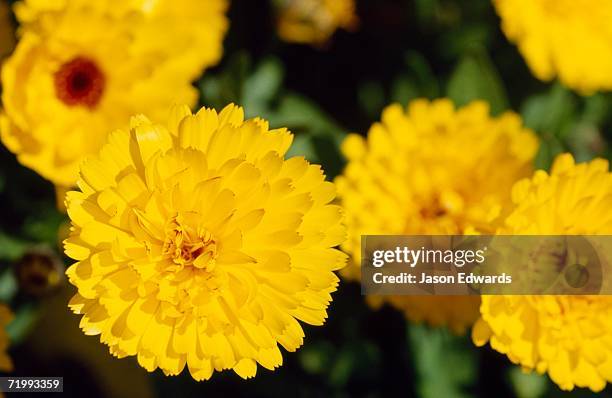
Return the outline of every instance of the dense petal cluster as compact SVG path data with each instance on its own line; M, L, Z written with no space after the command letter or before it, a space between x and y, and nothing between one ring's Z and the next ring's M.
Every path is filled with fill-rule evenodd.
M327 41L337 29L352 29L356 26L358 19L355 13L355 5L354 0L280 0L278 6L279 10L278 21L278 34L284 40L290 42L314 44L321 44Z
M7 333L5 327L13 320L13 315L10 309L4 304L0 304L0 371L5 372L13 370L13 364L11 359L7 353L7 349L9 345L9 337Z
M20 40L14 53L2 68L2 98L4 113L0 117L0 130L2 141L22 162L59 186L73 186L77 179L79 163L83 155L98 151L111 130L127 126L130 115L140 112L159 118L165 117L168 108L175 103L195 104L198 92L191 84L205 68L217 62L222 55L222 41L228 24L225 16L226 0L160 0L156 1L134 0L125 2L70 0L25 0L15 5L16 14L22 26Z
M293 139L287 129L269 130L267 122L259 119L243 120L243 109L230 105L218 114L214 110L203 109L193 116L186 107L174 109L168 125L153 124L142 115L133 119L130 130L112 133L98 156L87 159L81 166L80 190L67 193L67 208L73 225L70 237L65 242L66 255L78 261L67 270L69 281L79 289L69 304L74 313L82 314L81 327L87 335L98 335L114 356L121 357L136 355L140 364L150 372L159 367L168 375L177 375L186 365L196 381L210 378L214 370L232 369L243 378L255 376L257 363L269 370L281 366L282 358L278 344L292 352L302 345L304 334L299 321L314 325L324 324L332 292L336 290L338 279L334 272L345 265L346 255L334 248L344 240L346 233L340 207L329 203L336 197L334 184L326 182L321 167L309 164L303 157L283 158Z
M552 380L565 390L572 390L574 386L587 387L595 391L602 390L608 381L612 381L612 298L604 296L482 296L481 317L473 329L473 340L478 346L489 342L492 348L507 355L509 359L527 369L549 374ZM591 235L609 235L612 231L612 212L609 207L612 196L612 175L608 169L608 162L599 158L588 163L576 164L570 154L565 154L557 157L550 174L538 170L533 177L518 182L513 189L514 208L500 232L507 234L546 235L580 234Z
M609 72L612 68L612 2L597 0L493 0L502 21L502 27L507 37L518 45L519 49L535 76L546 81L558 77L562 83L574 89L587 94L599 90L612 90L612 76Z
M431 102L424 100L413 101L405 111L400 105L391 105L383 111L381 122L372 125L366 140L358 135L352 134L344 141L342 149L349 162L342 176L337 178L338 193L347 214L348 241L341 247L353 256L353 264L342 271L344 276L351 279L359 278L360 236L370 234L455 234L492 232L501 209L509 202L512 184L531 173L533 160L538 144L534 134L521 126L521 120L516 114L506 113L499 117L490 117L486 103L476 102L456 110L450 100L443 99ZM409 319L424 320L433 324L447 324L457 331L465 330L478 318L478 297L426 298L404 296L389 299L390 303L405 311Z

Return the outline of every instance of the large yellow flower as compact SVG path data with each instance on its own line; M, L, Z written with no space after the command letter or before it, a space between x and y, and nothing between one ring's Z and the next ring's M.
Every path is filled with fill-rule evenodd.
M86 334L99 335L116 357L137 355L139 363L150 372L160 367L167 375L177 375L186 366L197 381L210 378L214 370L232 369L243 378L255 376L257 363L270 370L280 366L282 359L278 344L292 352L302 345L304 334L298 320L313 325L322 325L338 279L333 271L343 267L347 257L335 247L346 238L340 207L329 204L335 197L335 185L325 181L321 168L299 157L284 159L293 137L286 129L268 130L268 123L259 119L243 121L243 109L230 104L220 114L205 108L192 116L187 107L174 109L168 125L153 124L143 116L133 118L130 131L113 132L98 156L87 159L81 166L80 190L67 193L68 212L73 224L71 235L65 242L66 254L77 261L67 272L70 280L79 290L69 304L73 311L82 315L81 327Z
M354 0L278 0L278 34L284 40L290 42L314 44L322 44L328 40L337 29L341 28L350 30L356 26L358 19L355 13L355 5Z
M19 160L59 186L71 186L76 182L79 163L83 155L98 151L110 131L127 125L130 115L141 112L160 118L166 116L167 110L174 102L196 104L197 92L191 84L204 68L218 61L222 52L222 39L227 27L225 0L172 0L116 2L111 1L56 0L52 1L28 0L15 5L17 15L23 26L22 35L14 54L7 61L2 71L4 113L0 118L0 132L3 143L17 155Z
M473 328L473 340L479 346L488 343L496 350L507 355L512 362L520 364L523 368L549 374L552 380L565 390L572 390L574 386L587 387L595 391L603 390L607 381L612 381L612 298L589 296L483 296L481 309L482 317ZM570 154L558 156L553 166L550 175L543 171L536 172L533 178L524 180L516 184L513 191L514 210L509 216L501 232L508 234L547 235L565 234L608 235L612 232L612 212L609 207L612 196L612 175L608 169L608 162L602 159L576 165Z
M502 21L502 27L507 37L517 44L532 71L539 79L547 81L557 77L567 86L584 93L590 93L597 90L612 90L612 24L612 2L605 0L493 0Z
M342 149L349 161L343 175L336 179L339 195L346 212L350 239L341 247L353 256L353 264L342 272L349 279L359 279L360 236L370 234L444 234L485 233L494 231L494 222L510 198L510 188L515 181L530 174L538 144L534 134L521 126L521 120L516 114L508 112L497 118L490 117L487 105L478 101L456 111L450 100L443 99L430 102L423 100L413 101L405 111L400 105L391 105L383 111L381 122L373 125L369 131L367 141L357 135L351 135L344 141ZM434 325L446 324L459 332L470 326L478 317L479 297L435 297L431 298L402 296L383 298L405 312L409 319L417 321L423 320Z

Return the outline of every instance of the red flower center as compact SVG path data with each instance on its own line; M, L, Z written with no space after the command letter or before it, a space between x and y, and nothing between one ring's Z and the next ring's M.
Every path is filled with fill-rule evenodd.
M57 97L69 106L83 105L89 108L94 108L99 102L102 96L105 85L105 76L95 63L90 59L83 57L77 57L70 61L63 64L55 74L55 88Z

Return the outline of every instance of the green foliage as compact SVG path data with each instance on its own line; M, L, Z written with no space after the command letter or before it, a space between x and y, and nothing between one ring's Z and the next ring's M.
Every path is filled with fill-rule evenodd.
M8 235L0 231L0 261L9 261L13 262L19 259L23 254L28 245L28 243L13 236Z
M488 101L492 114L498 114L503 111L508 109L508 102L504 87L496 70L491 60L483 49L476 49L472 52L468 53L463 56L455 68L447 85L447 96L453 100L457 106L462 106L474 100L478 99Z
M596 156L605 156L606 144L601 131L601 127L609 117L610 103L609 98L602 94L598 94L584 98L573 93L559 84L555 84L545 92L528 97L524 102L521 111L524 124L537 132L541 138L541 145L536 164L538 168L548 169L555 156L562 152L572 152L578 161L584 161L589 160Z
M511 369L508 374L511 383L518 398L538 398L544 396L545 393L548 387L546 379L535 373L526 373L517 367Z
M18 344L23 341L34 328L39 314L38 305L32 303L21 305L15 313L15 317L11 323L7 327L7 332L11 340L12 344Z
M471 396L468 391L468 387L472 386L477 377L477 364L473 346L465 337L452 336L446 329L430 329L421 325L413 325L408 328L408 337L413 349L416 372L418 379L416 388L421 398L436 398L440 397L455 398L466 398Z

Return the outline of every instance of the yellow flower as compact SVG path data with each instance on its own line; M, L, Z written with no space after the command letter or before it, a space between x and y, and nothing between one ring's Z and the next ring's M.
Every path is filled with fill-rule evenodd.
M349 30L354 28L358 21L355 11L355 5L354 0L278 0L278 34L284 40L290 42L313 44L323 44L330 38L337 29L341 28Z
M12 371L13 365L11 358L7 355L7 349L9 345L9 337L5 329L8 324L12 321L13 315L9 308L4 304L0 304L0 371L5 372Z
M10 11L8 3L4 0L0 0L0 60L10 54L14 47L15 43L15 36L14 27L10 17Z
M338 279L334 272L344 266L347 257L335 247L346 238L340 206L328 204L335 198L335 185L325 181L321 168L299 157L284 159L293 137L286 129L268 130L268 123L260 119L243 121L243 109L230 105L218 114L213 110L203 109L193 116L186 107L174 109L167 125L153 124L143 116L133 118L130 130L113 133L99 155L85 160L81 166L80 191L69 192L67 196L68 213L73 223L71 235L65 242L65 254L78 261L67 270L69 281L79 289L69 304L74 313L82 314L81 326L86 335L99 335L112 354L121 357L136 355L141 366L152 372L159 367L168 375L180 374L186 364L195 380L209 379L214 370L232 369L243 378L255 376L257 363L270 370L280 366L282 359L278 344L292 352L302 345L304 334L298 320L313 325L324 324L332 292L336 290Z
M471 333L474 341L479 347L489 342L492 348L507 355L510 360L528 370L536 370L540 373L548 373L553 381L565 390L570 390L577 386L599 391L605 387L607 381L612 381L612 298L600 296L482 296L481 317ZM598 158L589 163L575 164L571 155L565 154L557 157L550 174L538 170L532 178L519 181L513 189L514 209L501 230L503 234L532 235L572 235L576 234L595 235L609 235L612 231L612 213L609 208L612 195L612 175L608 169L608 162Z
M480 298L476 296L432 296L426 297L412 296L372 296L367 298L367 302L374 308L378 308L386 303L402 312L409 321L415 323L427 323L427 325L434 327L447 327L454 333L463 335L466 331L479 317L479 312Z
M517 44L519 49L535 76L541 80L548 81L556 77L565 85L586 94L599 90L612 90L612 25L612 2L596 0L492 0L502 21L502 28L508 38Z
M349 240L341 247L353 256L353 264L344 270L342 275L350 279L359 279L360 236L370 234L455 234L492 232L501 209L510 199L510 188L515 181L530 174L532 161L538 146L536 135L521 126L519 115L508 112L497 118L489 116L488 106L480 101L456 110L450 100L442 99L431 102L424 100L413 101L405 111L400 105L391 105L383 111L381 122L373 125L369 131L367 141L355 134L348 136L341 149L349 161L343 175L337 178L338 194L346 211ZM446 324L459 333L469 327L478 317L479 297L439 297L431 298L403 296L383 299L405 312L409 319L418 321L423 320L434 325Z
M168 108L174 103L196 104L197 90L190 84L205 68L217 62L222 52L222 40L227 27L225 0L172 0L116 2L110 1L56 0L50 1L29 0L15 4L16 15L23 25L22 34L14 54L7 61L2 71L2 99L5 113L0 118L0 130L2 141L22 162L59 186L73 186L78 177L78 165L83 155L98 152L110 131L126 126L130 116L138 112L145 112L153 117L165 117Z

